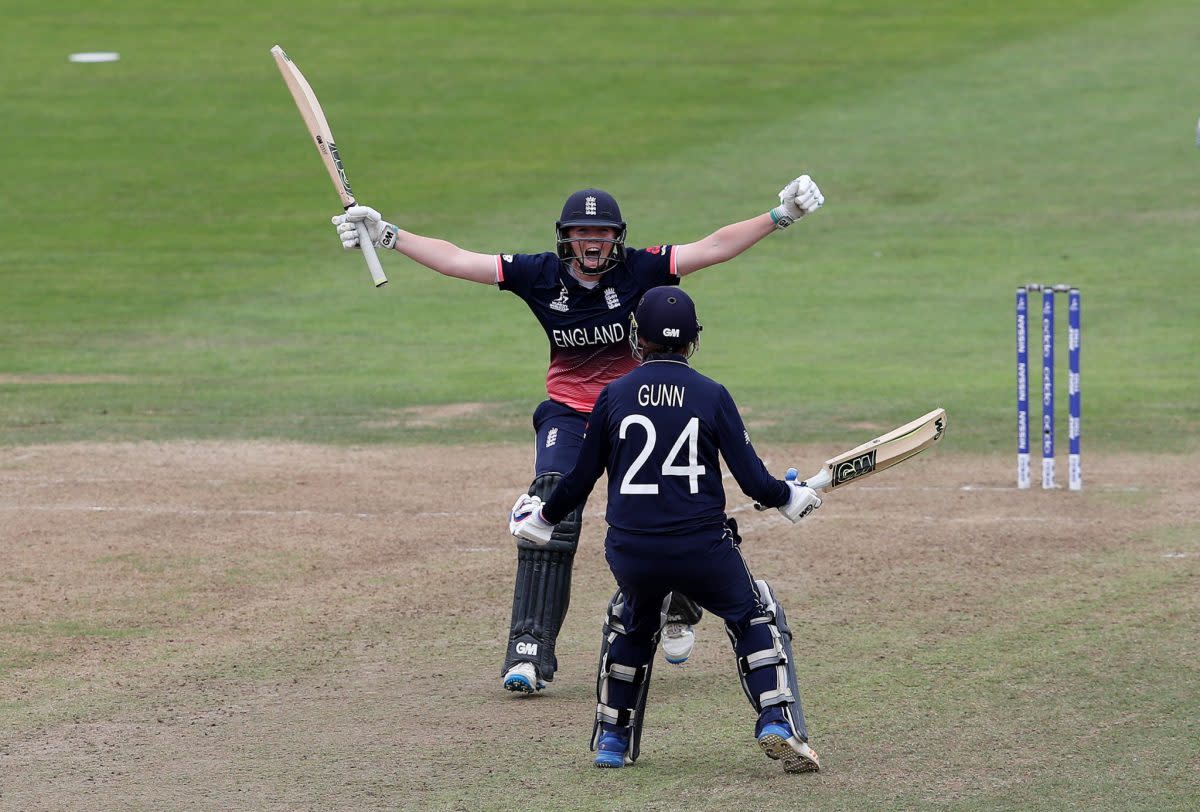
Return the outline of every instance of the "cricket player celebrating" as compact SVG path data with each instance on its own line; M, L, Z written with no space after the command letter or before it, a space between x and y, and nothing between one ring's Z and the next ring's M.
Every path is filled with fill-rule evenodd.
M536 455L530 494L546 498L577 457L587 420L602 388L636 366L627 345L630 316L639 299L652 287L678 284L682 276L733 259L770 234L817 210L825 202L819 187L805 174L788 183L779 194L779 205L764 214L725 226L695 242L638 249L625 246L627 225L613 196L594 187L570 194L556 224L556 251L537 254L484 254L466 250L448 241L414 234L383 220L375 209L357 205L332 219L344 247L359 248L358 223L363 223L375 247L393 249L444 275L499 287L522 298L544 329L550 348L546 400L535 409ZM508 690L532 693L551 681L557 668L555 645L569 603L571 570L579 538L584 504L582 498L558 523L551 539L543 545L519 541L509 640L502 672L503 685ZM688 658L695 638L691 626L700 619L700 609L678 594L672 600L663 633L664 654L670 662L682 662Z
M691 299L677 288L659 287L646 292L636 310L631 341L642 366L602 389L591 413L577 462L544 501L536 494L522 494L512 509L509 531L521 541L539 546L551 544L557 526L591 491L603 471L608 473L606 558L620 589L609 610L597 679L598 705L592 743L597 767L621 767L636 760L664 598L675 589L725 620L744 691L758 715L755 736L769 758L782 760L786 772L818 771L818 755L809 745L797 684L791 634L782 609L767 582L753 578L742 556L735 524L726 518L719 452L740 487L764 508L774 507L795 523L822 504L814 489L770 477L754 449L734 401L723 386L691 369L687 361L699 342L700 328Z

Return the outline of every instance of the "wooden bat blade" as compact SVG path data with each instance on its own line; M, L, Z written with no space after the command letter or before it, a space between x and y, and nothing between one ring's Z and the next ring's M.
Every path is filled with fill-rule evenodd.
M344 167L330 128L316 95L302 73L278 44L271 48L271 53L285 83L289 90L345 209L357 204L347 178ZM360 246L376 287L382 286L387 280L373 245L366 233L366 229L360 224L359 228Z
M356 201L349 184L330 128L316 95L302 73L280 46L276 45L271 49L271 53L301 115L345 208L355 205Z
M940 441L945 436L947 421L945 409L939 408L889 432L828 460L820 471L805 482L808 486L818 490L832 490L853 481L873 475L901 463Z

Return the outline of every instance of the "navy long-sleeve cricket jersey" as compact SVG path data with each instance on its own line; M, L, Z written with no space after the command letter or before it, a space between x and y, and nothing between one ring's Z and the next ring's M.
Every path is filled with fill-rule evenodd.
M503 255L497 256L497 279L500 290L511 291L524 300L545 331L550 347L547 389L549 398L584 413L590 412L598 394L605 385L636 367L628 341L630 316L646 291L657 286L679 284L679 277L675 265L674 246L662 245L644 249L626 249L624 262L600 277L598 286L588 289L572 276L555 253Z
M725 387L692 369L681 356L648 361L603 389L592 411L578 460L573 470L563 478L543 509L543 517L556 524L589 494L604 469L608 474L608 503L606 519L611 531L630 535L685 536L724 529L726 501L718 455L723 456L735 480L746 494L768 508L785 504L789 496L788 485L770 475L754 449L736 405Z

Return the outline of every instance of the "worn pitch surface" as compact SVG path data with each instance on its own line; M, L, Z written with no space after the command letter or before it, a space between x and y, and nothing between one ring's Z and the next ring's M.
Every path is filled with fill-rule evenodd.
M295 444L169 443L5 448L0 459L0 808L508 808L536 797L586 809L593 792L588 751L599 619L613 584L602 557L602 490L589 505L571 610L559 645L561 670L545 694L521 699L498 688L515 558L505 524L507 510L530 476L525 446L331 448ZM1084 493L1015 491L1011 458L964 456L939 449L831 496L815 515L797 528L730 493L751 568L774 584L793 621L813 739L826 765L819 777L786 777L752 747L751 726L719 621L704 618L694 659L679 669L657 664L639 774L662 787L641 790L663 810L723 797L771 808L797 779L814 803L860 798L968 797L1003 782L1042 781L1046 769L1071 769L1070 754L1046 742L1045 727L1075 726L1066 739L1083 749L1139 726L1158 711L1111 695L1109 712L1089 712L1088 673L1132 664L1111 662L1105 639L1147 656L1177 644L1181 626L1197 626L1197 459L1176 457L1086 458ZM773 469L815 467L835 448L762 448ZM1018 667L1023 630L1034 648L1057 623L1055 659ZM708 778L671 784L676 766ZM1130 596L1142 583L1148 606Z

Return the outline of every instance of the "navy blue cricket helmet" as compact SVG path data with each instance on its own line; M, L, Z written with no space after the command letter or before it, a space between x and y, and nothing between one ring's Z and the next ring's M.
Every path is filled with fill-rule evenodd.
M602 241L612 243L612 248L606 260L593 272L577 265L577 270L584 274L597 276L619 265L624 259L624 244L627 228L616 200L611 194L597 188L588 188L573 193L566 200L560 217L556 223L556 242L558 257L568 263L576 258L571 245L571 240L566 233L568 228L580 226L609 227L618 231L615 239Z
M688 294L676 286L659 286L651 289L644 294L635 311L631 325L630 340L636 358L642 359L642 343L670 348L686 348L683 353L689 357L698 347L702 327L698 321L694 303Z

